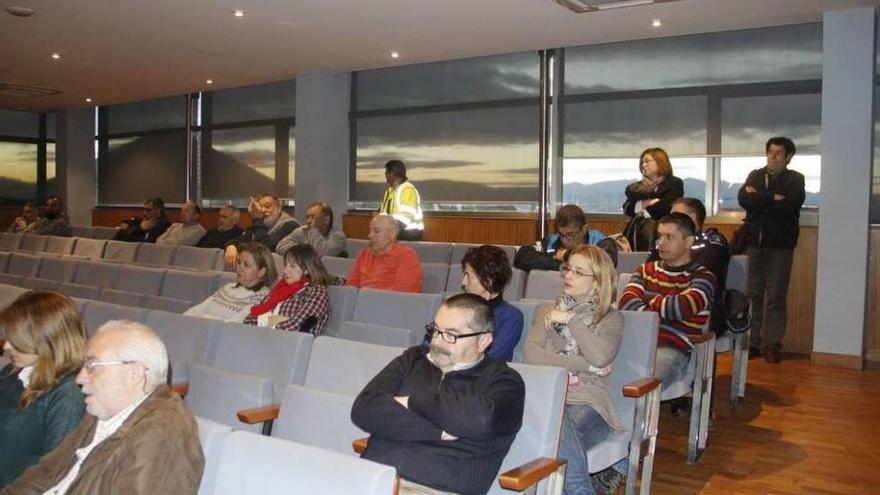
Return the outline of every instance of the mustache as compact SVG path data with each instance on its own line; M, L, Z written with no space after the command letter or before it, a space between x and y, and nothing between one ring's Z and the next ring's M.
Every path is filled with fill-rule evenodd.
M433 343L430 347L430 353L433 355L440 355L449 356L452 354L449 350L441 348L441 347L434 344Z

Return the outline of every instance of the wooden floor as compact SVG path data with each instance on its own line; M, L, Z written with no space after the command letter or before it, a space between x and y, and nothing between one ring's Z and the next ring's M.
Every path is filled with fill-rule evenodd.
M880 370L853 371L812 364L806 357L788 356L781 364L771 365L760 359L750 361L746 399L735 412L728 408L731 360L728 354L718 359L715 414L707 448L697 465L687 465L685 461L687 446L687 419L673 419L667 405L662 405L652 494L880 494Z

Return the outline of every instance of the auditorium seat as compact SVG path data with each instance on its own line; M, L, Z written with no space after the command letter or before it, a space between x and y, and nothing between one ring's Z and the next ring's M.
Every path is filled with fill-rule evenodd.
M74 245L73 256L74 256L98 260L102 259L107 241L103 240L88 239L79 237Z
M279 275L279 276L283 273L284 265L284 261L282 256L276 253L272 252L272 257L275 263L276 269Z
M523 362L523 356L522 354L525 342L529 331L532 325L535 312L538 306L545 303L544 301L531 300L533 301L520 300L509 303L518 308L523 314L523 329L520 340L518 342L514 350L512 360L514 362Z
M213 320L203 319L175 314L157 310L151 310L146 313L144 321L146 325L154 329L162 339L168 352L171 369L170 384L187 383L189 366L204 362L217 322Z
M18 248L19 251L24 251L36 253L42 253L45 249L48 236L40 235L24 234L26 235L22 235L20 244Z
M365 239L356 239L348 238L346 241L346 250L348 257L352 259L356 258L359 252L369 246L369 240Z
M622 273L618 275L618 284L617 293L618 299L625 289L629 282L632 275L632 273Z
M120 264L108 263L100 261L82 260L77 264L74 276L72 282L79 285L101 288L112 288L116 280L120 268Z
M206 271L218 269L218 260L222 258L222 251L218 249L189 246L178 246L175 248L170 266ZM222 270L222 260L220 260L220 267Z
M0 283L0 310L5 308L18 297L22 294L27 291L27 289L17 286Z
M53 290L58 291L60 287L60 283L56 281L52 280L36 278L24 278L21 282L21 287L32 290Z
M142 243L136 252L135 262L144 265L160 267L167 267L171 265L176 246L160 244Z
M270 405L274 399L271 380L267 378L242 374L214 368L200 364L189 366L188 380L189 389L184 399L186 406L192 413L228 426L258 433L261 425L243 425L239 423L236 414L239 409Z
M352 321L409 329L416 335L420 336L424 334L424 326L433 320L434 315L442 300L442 296L438 294L418 294L387 291L375 289L360 289L355 305Z
M0 251L0 273L6 273L11 255L11 253L6 251Z
M638 251L634 252L618 252L618 260L617 271L619 274L626 273L633 273L639 265L647 261L650 253L645 251Z
M338 329L343 321L351 320L353 314L358 292L357 288L349 286L328 286L327 291L331 308L330 317L324 332L330 333Z
M71 225L71 231L73 236L79 238L93 238L93 234L94 232L92 226L87 226Z
M355 261L353 258L344 258L332 256L322 256L322 261L329 274L348 279Z
M63 283L72 282L77 269L78 261L73 259L67 258L44 257L41 261L36 277L38 279L55 282L56 284Z
M92 226L92 237L95 239L104 240L108 240L113 239L117 232L117 229L113 227L97 226Z
M560 295L563 284L558 271L531 270L528 275L525 287L524 298L528 299L547 300L553 300Z
M103 302L95 300L91 300L86 306L82 316L82 320L90 337L94 335L99 327L108 321L113 320L129 320L144 323L147 312L146 309L132 307Z
M216 275L204 272L194 272L168 269L166 272L160 295L163 297L192 302L194 304L202 301L211 295Z
M358 394L369 381L384 367L403 352L404 349L364 343L323 336L314 339L309 359L304 386L314 389L343 394L354 395Z
M74 237L48 236L44 250L44 252L60 255L69 255L73 253L74 247L77 239Z
M117 241L110 240L106 242L103 254L103 259L107 261L113 261L125 263L132 263L136 260L137 250L142 243Z
M446 283L450 268L449 264L441 263L426 263L421 263L423 271L422 293L429 294L441 294L445 289Z
M328 336L368 343L386 346L399 347L409 347L417 344L421 342L425 332L423 330L421 338L417 333L407 329L350 321L343 321L339 328L331 332L326 332Z
M22 236L23 235L4 232L0 232L0 250L5 251L14 251L18 249L20 245Z
M13 252L9 258L7 268L5 273L0 273L0 283L19 286L25 278L35 277L38 272L42 257L36 255L19 252Z
M450 264L452 251L452 244L444 242L427 242L421 241L417 242L403 241L400 243L410 247L416 252L421 263L442 263L448 265Z
M482 244L457 243L453 245L451 254L450 265L460 265L463 257L467 251L472 248L481 246ZM516 250L516 246L502 245L495 245L504 251L508 258L512 266Z
M749 356L749 350L751 327L743 332L734 333L729 330L715 341L715 353L734 352L734 356L731 376L730 407L735 408L741 399L745 397ZM726 289L737 290L748 296L748 256L744 255L731 256L726 277Z
M213 489L213 481L216 477L217 470L219 462L219 454L222 450L229 435L232 431L231 427L212 421L206 418L195 416L198 429L200 445L205 458L205 463L202 480L203 480L199 488L199 495L212 493Z

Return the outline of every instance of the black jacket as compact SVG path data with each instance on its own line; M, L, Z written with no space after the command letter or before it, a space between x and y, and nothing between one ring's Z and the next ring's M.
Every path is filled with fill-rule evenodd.
M751 172L739 191L738 196L739 203L746 211L746 219L749 245L766 248L792 249L796 246L799 233L799 218L800 210L805 200L805 185L804 176L798 172L787 169L774 176L767 173L766 167ZM753 186L758 193L746 193L746 186ZM785 195L784 199L776 202L773 198L774 194Z
M490 489L504 459L522 424L525 394L524 383L518 373L500 360L485 358L472 368L444 374L426 358L427 348L416 346L407 350L383 369L364 389L354 401L351 416L353 423L371 435L367 448L361 457L394 467L403 478L434 488L469 495L484 494ZM394 396L409 396L408 410L394 400ZM459 438L452 441L440 440L443 431Z
M646 199L659 199L658 202L646 208L652 219L658 220L669 213L671 209L673 201L684 196L684 188L682 180L670 174L650 192L646 193L634 190L635 183L628 185L625 192L627 198L623 206L624 213L631 217L635 215L635 207L637 202Z
M557 251L563 248L562 239L558 234L554 233L542 239L540 252L536 246L523 246L517 249L514 259L514 267L525 271L536 270L546 270L550 271L559 270L561 262L553 258ZM616 268L618 261L618 245L614 240L595 230L587 230L584 235L584 244L594 245L606 251Z
M197 244L197 247L216 248L224 249L230 241L238 239L244 232L242 228L238 226L234 226L234 227L224 232L222 232L217 229L211 229L201 238Z
M139 217L133 217L122 222L128 225L128 228L118 230L113 239L128 242L142 242L155 243L158 238L170 227L170 221L164 216L159 218L154 227L147 231L141 230L140 224L143 219Z

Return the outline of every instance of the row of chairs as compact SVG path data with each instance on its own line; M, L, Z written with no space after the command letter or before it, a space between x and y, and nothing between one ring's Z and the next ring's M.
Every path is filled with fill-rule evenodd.
M82 237L87 238L108 240L114 238L117 232L117 229L113 227L99 226L88 226L72 225L71 227L72 235L76 237Z

